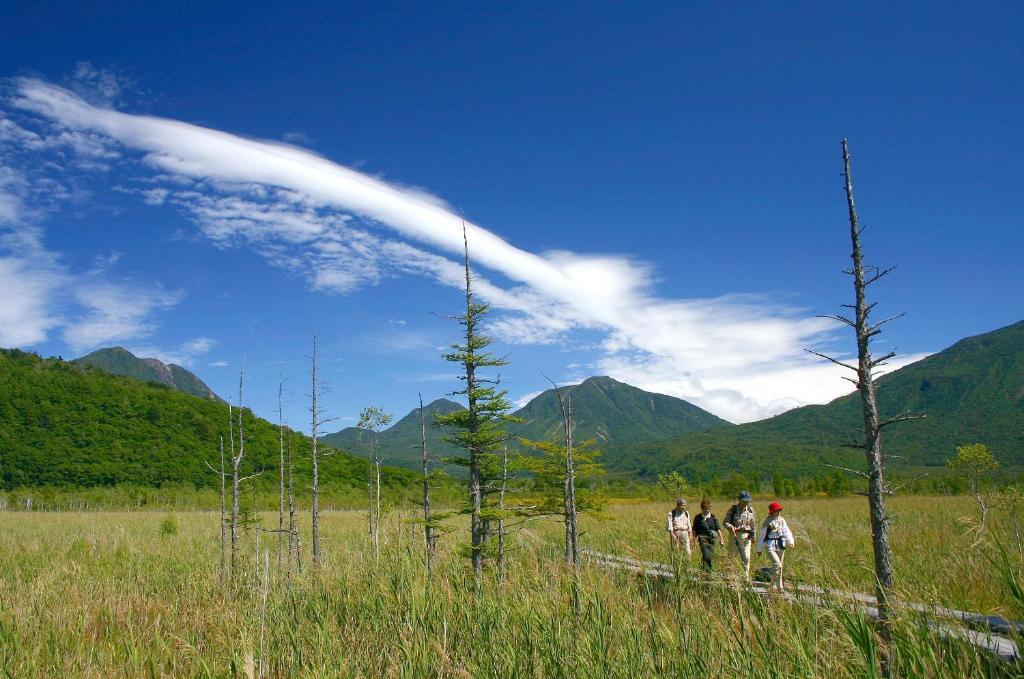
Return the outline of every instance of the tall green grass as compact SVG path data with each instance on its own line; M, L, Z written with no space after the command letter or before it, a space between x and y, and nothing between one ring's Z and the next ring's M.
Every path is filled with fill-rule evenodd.
M584 565L576 577L561 564L560 525L536 522L517 533L506 583L489 580L481 596L474 596L466 563L454 553L461 530L447 537L432 580L426 578L419 529L406 514L390 514L380 562L374 562L362 513L334 511L324 516L325 561L320 571L305 570L290 579L273 569L267 588L257 573L255 539L248 533L242 572L236 585L223 587L218 580L218 515L211 513L176 513L174 534L160 530L166 514L130 513L64 514L0 513L0 666L8 677L108 676L579 677L719 676L856 677L871 675L878 656L873 628L861 615L836 606L814 607L682 579L658 581ZM950 555L943 521L971 508L965 501L932 513L914 498L893 503L902 521L894 531L899 582L906 595L997 611L1008 601L1005 581L984 555ZM866 509L852 500L789 502L787 515L798 528L798 547L787 559L787 572L796 579L860 586L871 580L860 561L871 556L858 517ZM906 676L982 676L1009 671L964 642L937 639L916 617L896 620L898 665ZM605 520L588 519L583 542L597 549L668 561L661 505L611 506ZM969 569L962 579L988 581L984 586L963 587L940 571L951 566ZM259 550L276 563L276 535L262 534ZM1020 568L1009 551L1010 568Z

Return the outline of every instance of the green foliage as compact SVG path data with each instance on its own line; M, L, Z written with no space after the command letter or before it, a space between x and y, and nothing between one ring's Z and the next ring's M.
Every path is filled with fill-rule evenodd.
M521 444L540 454L535 456L521 456L519 466L532 474L533 508L529 512L540 515L552 515L564 513L564 490L566 482L567 450L565 445L548 441L534 441L527 439L520 439ZM573 445L573 466L575 474L577 512L599 511L607 503L607 497L599 488L588 488L588 482L605 473L604 466L596 459L601 455L593 438Z
M986 334L964 339L947 349L881 377L877 382L880 411L883 417L906 413L927 414L927 419L900 423L885 430L885 452L904 466L943 466L948 452L968 437L986 441L1002 464L1024 464L1024 334L1024 321ZM660 473L677 469L696 482L725 477L734 470L747 475L757 472L772 478L818 477L827 472L824 463L854 468L864 467L864 453L844 446L863 439L863 418L858 394L853 393L826 404L797 408L766 420L683 435L661 441L632 444L608 460L609 471L654 478Z
M947 465L951 470L968 478L973 485L977 485L978 481L986 474L998 468L998 462L993 456L986 445L978 443L956 447L956 456L947 461Z
M219 479L206 465L219 466L219 443L222 436L227 447L227 407L222 403L162 387L17 350L0 350L0 485L5 489L45 486L78 488L126 486L155 488L170 484L184 484L191 488L219 488ZM246 412L246 456L244 473L269 470L249 483L257 493L276 489L279 443L277 426ZM345 495L350 488L366 486L366 461L339 452L323 458L320 477L325 497ZM309 474L309 437L287 429L284 440L294 453L297 490L304 492L305 484L300 481ZM411 495L420 481L414 472L387 467L382 470L382 483L393 497Z
M680 498L684 499L692 490L690 485L684 476L676 471L666 474L659 474L657 482L659 489L673 501Z
M464 313L456 317L463 329L463 342L451 344L451 351L443 354L444 360L461 365L463 373L460 377L465 387L454 394L466 397L467 408L436 417L437 425L450 427L453 433L446 439L461 450L462 454L449 458L448 462L468 468L470 473L470 492L466 509L472 514L471 533L475 569L480 565L479 557L491 535L489 521L500 518L496 500L495 485L502 474L502 459L498 451L504 447L508 439L506 425L520 420L510 414L511 406L506 391L497 389L498 380L485 379L479 372L483 369L505 366L509 362L486 351L492 340L480 332L480 325L490 307L475 302L472 293L470 264L467 244L465 262L466 284L465 295L466 305Z
M380 454L392 464L411 469L417 470L421 468L421 453L420 449L421 435L418 408L414 408L393 425L379 432L378 439ZM424 406L427 426L426 430L428 451L432 457L449 457L458 453L458 448L446 441L454 433L450 428L439 426L435 423L435 418L463 408L457 403L442 397ZM349 427L338 432L321 437L320 441L341 450L352 452L358 450L365 445L365 431L355 427Z
M167 515L160 524L160 534L164 536L168 536L176 534L178 531L178 525L174 515Z

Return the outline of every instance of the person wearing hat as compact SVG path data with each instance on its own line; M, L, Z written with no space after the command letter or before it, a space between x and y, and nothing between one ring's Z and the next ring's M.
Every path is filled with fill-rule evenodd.
M710 501L706 498L701 500L701 513L696 516L693 521L693 533L701 549L702 563L702 568L709 573L712 569L715 541L724 546L724 540L721 535L719 522L711 511Z
M755 532L755 513L751 503L751 496L749 492L743 490L738 497L738 502L730 507L725 516L724 527L731 532L733 540L733 546L739 557L744 573L744 577L749 581L750 575L750 562L751 550Z
M781 591L783 587L783 579L782 574L785 551L792 548L795 543L793 534L782 515L783 507L779 502L772 502L767 509L769 513L762 525L757 544L758 553L766 550L772 562L772 581L771 586Z
M686 555L689 557L691 553L691 530L689 513L686 508L686 502L683 498L678 498L673 509L668 513L668 523L667 527L670 539L670 546L673 551L678 547L685 549Z

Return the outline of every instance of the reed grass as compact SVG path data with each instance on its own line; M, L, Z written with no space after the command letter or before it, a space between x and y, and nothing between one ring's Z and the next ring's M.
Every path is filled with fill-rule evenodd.
M380 563L375 563L361 512L330 512L323 515L324 564L289 578L264 566L276 564L276 535L263 534L258 557L252 533L246 536L244 571L235 585L222 586L218 578L218 516L210 512L175 513L176 532L161 531L166 513L127 513L0 513L0 666L7 677L225 676L394 677L712 677L716 676L869 677L875 668L878 644L869 621L839 605L816 607L680 579L659 582L586 564L575 575L561 564L560 526L552 522L533 522L515 535L506 582L488 581L482 595L473 595L467 564L456 552L461 528L446 538L431 581L425 576L421 532L408 512L387 515ZM998 569L991 550L954 539L959 517L972 511L968 501L900 497L892 505L898 519L893 532L900 593L910 598L1021 617L1002 571L1020 573L1019 554L1007 549ZM787 573L796 580L868 590L870 554L863 499L790 501L785 514L797 530L798 546L787 558ZM905 676L990 676L1013 671L964 642L937 638L919 618L907 615L896 622L898 667ZM664 525L665 506L631 503L611 506L604 516L585 520L583 543L596 549L661 561L669 560ZM722 558L722 571L733 571L733 562ZM579 596L581 615L574 614L573 598Z

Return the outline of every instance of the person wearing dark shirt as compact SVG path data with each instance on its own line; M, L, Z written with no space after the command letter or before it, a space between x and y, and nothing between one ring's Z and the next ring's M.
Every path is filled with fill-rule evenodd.
M714 548L716 542L724 546L724 539L721 535L718 519L711 512L710 502L706 498L701 500L701 513L696 516L693 521L693 535L697 540L701 550L702 562L702 568L706 571L712 571Z

